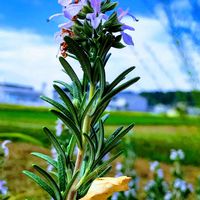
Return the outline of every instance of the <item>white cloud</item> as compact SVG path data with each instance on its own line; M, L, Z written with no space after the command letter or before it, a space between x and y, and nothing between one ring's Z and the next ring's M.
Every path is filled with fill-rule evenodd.
M135 46L130 48L126 48L122 51L115 50L114 61L115 59L118 66L124 66L124 70L128 66L133 65L137 66L134 74L141 76L141 81L136 85L140 88L147 90L153 90L162 88L164 90L183 89L187 90L189 87L184 74L180 72L181 61L179 58L178 54L174 48L170 43L171 39L167 32L165 30L162 24L158 21L154 19L141 18L141 19L135 26L136 31L131 33L135 42ZM148 48L149 46L154 55L152 58ZM125 20L127 24L133 23L128 19ZM114 68L114 64L112 61L111 64ZM113 73L111 68L110 73Z
M136 70L128 78L135 76L141 76L141 81L131 88L135 90L141 89L150 90L158 89L154 79L150 74L155 74L161 87L165 90L174 89L174 86L170 83L170 79L166 76L155 61L150 55L146 46L150 47L159 61L164 68L173 78L176 83L178 89L188 89L189 87L185 80L185 77L179 72L180 60L177 58L176 53L169 44L170 38L166 33L161 23L154 19L141 18L139 22L135 25L136 31L132 33L133 39L135 43L135 47L128 47L122 50L112 50L113 55L109 61L107 69L109 81L113 79L123 70L133 65L137 66ZM41 88L42 83L46 82L48 86L52 85L53 80L61 79L69 82L69 78L66 78L65 74L61 72L61 67L56 56L58 48L58 45L54 43L53 37L47 37L32 33L25 30L19 31L20 30L4 29L0 28L0 81L33 85L38 89ZM81 75L81 69L76 66L76 70ZM142 65L136 54L141 58L144 65ZM125 20L130 23L129 19Z

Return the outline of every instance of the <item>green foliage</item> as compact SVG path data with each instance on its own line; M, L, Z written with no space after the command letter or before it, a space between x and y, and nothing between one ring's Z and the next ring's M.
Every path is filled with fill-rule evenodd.
M187 116L181 117L169 117L163 114L141 113L143 112L137 113L137 112L117 111L113 111L111 112L110 113L110 117L107 121L106 124L109 125L118 125L120 124L127 125L133 122L133 120L136 125L169 125L178 126L182 125L189 126L200 126L200 117Z
M23 141L29 143L36 144L34 145L42 146L43 144L42 142L33 137L20 133L0 133L0 139L8 139L18 141Z
M147 158L153 160L157 160L163 162L170 163L169 154L170 150L174 148L178 149L182 149L185 153L187 155L183 162L183 164L197 165L197 167L200 163L199 156L200 158L199 146L200 138L198 129L196 129L196 132L191 132L193 128L188 128L184 127L183 127L179 129L176 129L180 131L176 133L170 133L170 128L169 126L169 131L164 132L160 132L156 130L152 133L153 132L140 133L136 131L136 133L133 137L129 138L131 139L131 145L127 145L123 148L127 148L131 151L135 151L138 156L141 157ZM186 130L185 132L181 132L183 128L187 129Z
M183 164L192 164L199 165L199 158L198 149L200 140L198 134L199 118L191 117L187 117L183 119L179 117L167 117L163 115L154 115L146 113L122 112L118 112L110 112L110 116L106 122L105 132L108 137L119 124L127 125L134 121L137 126L142 125L144 130L137 130L135 136L131 137L132 145L127 147L131 149L135 147L135 149L139 156L157 160L165 162L169 162L168 153L171 148L178 148L183 149L187 156ZM36 140L39 138L41 143L49 146L49 141L43 133L41 127L45 124L49 127L53 127L49 130L54 131L54 126L55 120L54 116L49 113L47 108L40 108L21 106L1 105L0 108L0 115L2 120L0 122L0 138L11 138L15 141L26 141L28 140L23 138L29 135ZM155 132L148 132L149 125L160 125L161 130L155 128ZM15 132L19 133L21 134L16 137ZM34 144L34 141L30 140L28 141Z
M200 92L198 91L186 92L180 91L177 91L173 92L142 92L141 95L147 98L150 104L150 105L163 104L167 105L176 104L179 102L184 102L189 106L195 106L200 107Z

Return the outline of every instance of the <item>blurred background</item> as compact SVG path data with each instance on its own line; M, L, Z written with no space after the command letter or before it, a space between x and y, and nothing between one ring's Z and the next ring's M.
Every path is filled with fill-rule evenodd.
M164 163L166 168L170 167L169 153L171 148L182 149L186 155L184 162L188 173L186 177L193 182L199 173L197 168L200 164L200 154L199 150L200 140L200 42L200 0L133 0L127 1L119 0L119 7L126 8L140 21L136 22L129 18L123 19L128 23L134 25L136 31L130 32L136 45L127 47L122 50L112 50L113 55L107 66L107 80L111 81L122 71L131 66L136 66L136 70L126 78L130 79L134 76L140 76L141 80L130 88L116 96L107 108L111 115L107 123L107 134L110 134L119 125L127 125L135 121L134 135L130 134L124 144L138 157L136 166L144 166L144 168L138 167L139 173L144 179L148 178L147 161L152 160L157 160ZM47 22L48 17L55 13L60 12L61 8L56 1L42 0L13 0L11 1L2 1L0 7L0 141L7 139L12 140L10 153L10 157L6 162L3 178L8 179L8 185L12 194L21 194L25 192L24 186L31 183L27 182L26 178L20 174L20 170L30 167L32 158L27 154L34 150L48 152L47 148L49 144L41 129L43 125L55 130L56 118L48 113L48 105L39 99L42 94L58 99L52 87L53 80L61 80L70 81L63 72L56 56L60 45L55 42L54 34L58 31L58 21ZM81 70L73 63L76 70L81 77ZM21 179L25 180L20 187L16 187Z

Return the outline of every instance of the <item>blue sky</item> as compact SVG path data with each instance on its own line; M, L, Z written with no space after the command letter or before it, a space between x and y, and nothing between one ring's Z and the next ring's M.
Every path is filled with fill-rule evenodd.
M193 88L188 75L192 73L196 75L198 80L200 72L199 66L200 64L199 54L200 28L200 0L131 0L127 1L123 0L119 0L119 6L125 9L129 8L132 13L140 20L138 23L133 22L128 18L124 20L128 23L132 23L136 30L131 34L135 43L135 47L128 47L121 51L113 50L113 57L109 64L108 73L108 79L111 80L119 73L131 65L136 65L137 68L134 74L141 76L141 81L132 90L189 90ZM47 23L47 18L53 14L61 11L61 7L57 4L57 0L12 0L12 2L8 1L1 1L0 10L0 82L10 82L19 84L32 85L39 89L43 82L51 85L52 81L56 79L62 79L66 77L61 72L61 68L56 57L58 46L55 42L53 37L56 31L58 31L56 22ZM173 23L174 27L169 26L169 20L166 16L165 11L172 14L170 16ZM178 49L175 43L180 43L181 45ZM80 68L76 70L81 74ZM174 33L174 38L169 34ZM163 3L162 6L159 2Z
M20 29L28 29L36 32L42 34L48 34L48 35L52 34L56 31L56 27L55 24L51 23L47 23L46 19L53 14L57 12L60 12L61 9L56 0L12 0L11 4L10 1L3 1L1 2L0 13L0 25L6 27L10 27ZM145 5L144 1L139 0L135 0L129 1L120 0L119 3L120 7L126 8L130 8L135 14L144 15L148 15L149 13L148 8L143 5Z

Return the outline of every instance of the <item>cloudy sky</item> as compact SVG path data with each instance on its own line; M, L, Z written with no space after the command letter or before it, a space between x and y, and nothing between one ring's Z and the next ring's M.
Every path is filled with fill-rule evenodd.
M198 81L200 70L200 66L199 45L199 30L200 12L200 2L189 0L178 0L168 1L167 7L162 0L162 4L157 0L135 0L125 1L121 0L119 3L120 7L125 8L129 7L131 12L140 20L137 23L128 18L125 19L126 23L132 24L135 28L135 31L131 33L135 44L133 47L127 47L122 50L113 50L113 55L107 68L108 75L107 79L110 81L123 70L133 65L137 67L135 71L127 78L134 76L141 76L141 81L130 89L137 91L146 90L189 90L195 87L199 87ZM12 4L10 1L2 1L0 8L0 82L14 83L33 86L37 89L41 88L43 83L47 83L48 91L51 87L52 81L57 79L68 80L66 76L62 73L61 68L56 57L58 50L58 45L54 40L54 34L57 30L57 22L47 23L46 19L51 15L61 10L56 0L12 0ZM81 74L81 70L76 67L74 62L75 69ZM170 20L173 20L173 27L170 26ZM166 11L170 13L170 15L166 15ZM170 35L174 33L174 38ZM180 44L177 48L177 44Z

